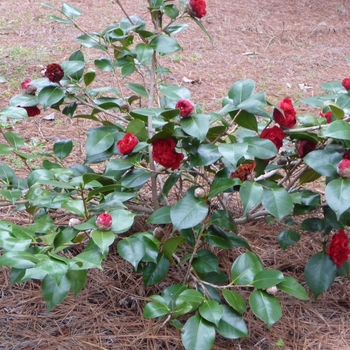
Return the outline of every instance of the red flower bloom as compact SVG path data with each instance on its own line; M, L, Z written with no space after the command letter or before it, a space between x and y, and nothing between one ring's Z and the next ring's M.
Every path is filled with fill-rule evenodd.
M194 109L194 106L189 100L185 99L181 99L176 103L175 108L179 109L180 111L180 116L185 118L190 116Z
M260 138L267 139L273 142L278 150L282 147L283 144L284 134L283 130L277 126L273 126L272 128L266 128L261 132L260 137Z
M180 167L180 162L184 157L183 153L178 153L175 151L176 143L173 138L168 138L164 139L157 139L153 141L153 149L152 154L155 161L161 165L167 168L171 168L174 170Z
M249 180L250 175L252 174L255 168L257 162L253 161L252 162L239 165L236 171L232 172L230 176L230 178L238 178L243 182L247 180Z
M329 111L325 113L320 112L320 117L326 118L327 122L327 123L331 123L332 121L332 111Z
M349 242L348 243L348 238L344 231L345 230L339 230L338 233L334 234L332 238L331 242L327 250L328 255L330 256L339 269L345 261L346 262L350 253L350 250L348 246Z
M278 102L277 106L279 109L275 108L273 111L273 117L276 122L282 127L288 128L292 128L295 126L296 122L296 112L293 106L292 101L291 99L287 98L286 98ZM282 109L283 113L280 111Z
M345 78L344 80L343 78L342 85L348 92L350 89L350 78Z
M206 4L205 0L189 0L188 6L189 12L189 14L193 17L201 18L205 16L206 14Z
M111 228L112 224L112 218L110 214L106 213L103 213L99 215L96 220L96 224L99 230L103 231L107 231Z
M45 72L45 76L52 82L58 82L63 78L64 74L64 72L62 68L59 64L54 63L48 65Z
M31 79L27 78L29 79L25 79L21 84L22 89L27 89L30 85Z
M349 157L348 156L347 154L345 158L343 155L343 159L344 158L338 165L337 168L337 172L341 177L346 178L350 178L350 159L346 157Z
M120 153L124 155L126 154L130 154L138 143L139 142L136 136L129 132L127 132L123 138L117 142L117 147Z
M307 140L298 140L296 144L296 147L299 154L301 158L304 158L306 155L314 150L315 150L316 146L317 146L317 142L315 142Z
M41 113L40 109L36 106L31 106L29 107L22 107L20 108L24 108L27 112L28 117L34 117L40 114ZM20 107L19 105L18 107Z

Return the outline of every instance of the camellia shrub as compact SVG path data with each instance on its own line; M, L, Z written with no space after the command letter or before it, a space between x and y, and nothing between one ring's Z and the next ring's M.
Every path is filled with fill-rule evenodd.
M116 244L119 255L130 263L137 274L141 274L146 288L165 279L170 269L177 270L181 281L150 297L144 308L144 318L160 318L164 325L168 322L181 329L182 342L186 349L211 349L217 333L226 338L233 339L249 336L244 319L247 303L254 314L269 327L282 317L282 309L275 292L279 290L302 300L309 300L307 292L297 280L277 270L268 269L246 240L239 235L237 225L264 217L270 222L282 222L286 228L275 237L282 250L297 244L303 232L313 232L319 241L319 252L310 258L305 267L305 281L315 298L328 289L336 277L349 275L347 227L350 219L350 127L349 123L350 95L350 79L320 84L325 94L300 100L315 112L300 115L288 96L274 106L268 102L264 93L255 91L255 82L249 79L233 82L218 111L207 112L193 102L188 88L163 83L169 70L162 65L162 57L182 49L175 37L189 26L180 21L188 17L211 38L199 20L207 14L205 0L191 0L185 4L167 0L148 0L149 22L135 14L124 13L126 18L99 33L83 31L75 40L82 46L66 62L48 64L43 78L32 80L28 78L22 83L23 93L10 99L10 106L1 110L3 142L0 146L0 156L13 155L24 161L29 175L22 179L5 163L0 164L1 200L32 216L32 222L26 226L0 220L0 265L10 267L12 284L32 279L41 280L41 290L49 310L66 298L70 289L76 296L85 285L88 270L101 267L112 245ZM86 159L66 168L61 161L68 160L73 148L72 139L56 141L51 152L33 155L23 151L24 139L10 128L11 120L37 116L49 108L58 110L70 118L83 118L95 121L97 126L86 131ZM128 96L112 86L90 87L100 71L117 75L121 79L134 75L141 78L142 83L127 83ZM83 11L65 3L60 10L45 4L57 13L51 19L79 28L75 20ZM150 230L119 237L131 228L137 213L147 214ZM236 255L229 274L221 270L217 249L233 251ZM242 217L235 217L226 205L229 195L240 199ZM95 49L101 56L90 65L86 65L84 49ZM68 225L56 224L53 214L59 209L71 218ZM139 192L150 194L147 207ZM324 183L324 196L314 189L316 179L318 190ZM251 290L248 301L239 292ZM164 224L171 228L171 235L164 234ZM41 166L32 167L34 161Z

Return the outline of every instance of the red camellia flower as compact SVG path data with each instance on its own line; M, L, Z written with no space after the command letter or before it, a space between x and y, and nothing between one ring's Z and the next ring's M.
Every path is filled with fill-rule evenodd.
M344 80L343 78L342 85L348 92L350 89L350 78L345 78Z
M30 85L31 79L27 78L29 79L25 79L21 84L22 89L27 89Z
M345 230L339 230L338 233L334 234L332 238L331 242L327 250L328 255L330 256L339 269L345 261L346 262L350 253L350 250L348 246L349 242L348 243L348 238L344 231Z
M325 113L320 112L320 117L326 118L327 122L327 123L331 123L332 121L332 113L333 112L329 111Z
M189 14L193 17L201 18L205 16L206 14L206 4L205 0L189 0L188 6L189 12Z
M276 122L282 127L288 128L292 128L295 126L296 122L296 112L293 106L292 101L291 99L287 98L285 98L278 103L277 106L279 109L275 108L273 112L273 117ZM280 110L284 111L284 116L283 114Z
M45 72L45 76L52 82L56 82L57 83L63 78L64 74L64 72L62 68L59 64L54 63L48 65Z
M107 231L111 228L112 224L112 218L110 214L106 213L103 213L99 215L96 220L96 224L99 230L103 231Z
M317 146L317 142L315 142L308 140L298 140L296 144L296 148L301 158L303 158L309 153L315 150L316 146Z
M167 168L171 168L174 170L180 168L180 162L184 157L183 153L178 153L175 151L176 143L173 138L168 138L164 139L157 139L153 141L153 150L152 154L155 161L161 165Z
M185 118L190 116L194 109L194 106L189 100L185 99L181 99L176 103L175 108L179 109L180 111L180 116Z
M117 147L120 153L125 155L126 154L130 154L138 143L139 142L136 136L129 132L127 132L123 138L117 142Z
M282 147L283 143L284 135L285 137L283 130L277 126L273 126L272 128L266 128L261 132L260 137L260 138L267 139L273 142L278 150Z
M338 164L337 168L337 172L341 177L346 178L350 178L350 160L349 158L345 158Z
M23 108L27 111L28 117L34 117L40 114L40 109L36 106L32 106L30 107L21 107Z

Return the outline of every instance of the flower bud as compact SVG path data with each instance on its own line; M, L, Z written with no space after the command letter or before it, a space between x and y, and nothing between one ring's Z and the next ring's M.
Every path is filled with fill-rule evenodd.
M346 178L350 178L350 159L345 158L339 163L337 168L337 172L341 177Z
M153 232L154 237L158 239L159 240L161 240L164 236L165 232L164 232L163 228L159 227L156 227Z
M69 226L72 227L73 227L80 224L81 223L79 219L75 218L71 218L69 221Z
M110 214L106 213L103 213L99 215L96 220L96 224L99 230L104 231L109 231L112 225L112 218Z
M278 288L275 286L273 286L268 288L267 287L266 292L271 295L276 295L278 291Z
M348 92L350 89L350 78L344 78L342 81L342 85Z
M199 188L196 188L194 192L194 196L197 198L204 198L206 194L205 190L203 188L197 187Z

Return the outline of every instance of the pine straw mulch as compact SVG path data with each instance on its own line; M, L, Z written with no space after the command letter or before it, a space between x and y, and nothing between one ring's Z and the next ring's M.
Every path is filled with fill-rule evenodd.
M146 290L143 286L142 277L133 273L131 265L119 257L114 247L107 260L103 264L104 271L90 270L85 289L75 299L71 294L48 314L41 294L39 282L31 281L11 286L8 269L1 269L0 283L1 287L0 309L1 349L41 350L52 349L153 349L182 349L180 338L180 331L169 325L162 326L163 320L144 320L142 313L148 296L162 292L168 285L181 282L179 274L173 266L165 281ZM270 330L248 310L244 315L251 337L238 340L228 340L218 336L213 349L278 349L276 342L280 339L284 340L285 349L333 349L344 350L350 348L350 331L348 325L350 320L349 279L343 277L337 279L330 289L316 300L300 301L281 292L277 295L283 307L283 317ZM308 258L320 249L309 235L304 235L299 243L283 252L276 243L276 236L281 229L277 226L268 226L263 222L243 225L240 235L249 241L254 251L259 254L266 267L279 269L286 275L294 277L304 284L303 269ZM229 251L216 251L224 270L228 273L235 258L245 250L240 248ZM240 290L247 301L249 290ZM179 319L185 322L186 316Z

